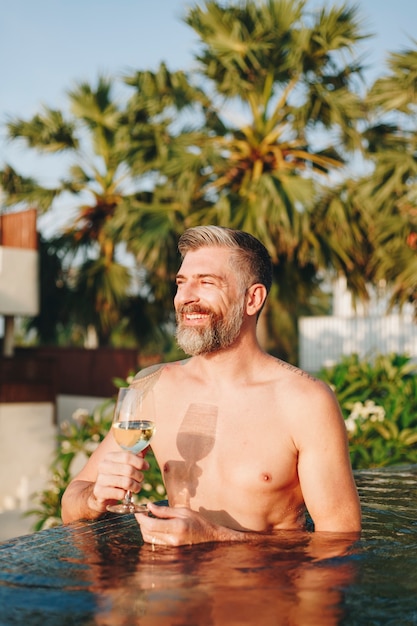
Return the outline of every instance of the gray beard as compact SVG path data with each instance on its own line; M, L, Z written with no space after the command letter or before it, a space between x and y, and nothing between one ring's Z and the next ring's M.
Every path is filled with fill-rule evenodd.
M211 313L209 326L205 328L199 328L184 326L181 321L181 314L184 310L190 312L199 312L198 307L183 307L177 314L177 322L176 339L179 346L185 353L191 356L195 356L203 354L207 354L230 347L234 343L238 337L241 329L243 320L244 300L233 305L225 317L218 317Z

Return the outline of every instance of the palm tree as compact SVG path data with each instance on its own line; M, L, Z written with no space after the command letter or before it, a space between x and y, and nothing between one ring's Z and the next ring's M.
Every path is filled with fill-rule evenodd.
M69 152L73 160L66 179L60 181L55 189L45 188L32 179L24 179L7 164L2 173L2 183L8 205L28 203L42 211L48 211L62 194L71 194L77 209L76 219L60 234L48 242L51 250L58 251L66 268L65 277L71 296L68 303L74 319L85 328L94 328L99 346L110 343L113 330L126 321L125 317L133 309L142 311L142 317L146 317L145 301L149 300L140 290L132 293L132 272L120 258L120 247L125 244L122 235L125 212L139 203L149 204L153 196L143 191L144 180L154 177L168 137L167 122L161 118L162 108L155 109L148 94L135 95L134 102L129 102L123 107L118 107L112 97L112 82L100 77L95 88L85 83L77 85L68 95L72 117L66 121L62 112L46 108L30 120L12 120L7 125L10 138L24 140L29 147L41 152L56 153ZM154 314L154 309L141 326L149 332L161 320L150 321ZM131 327L138 333L139 325L132 323ZM167 71L162 67L160 73L165 76Z
M133 309L125 298L131 278L118 267L117 250L122 241L140 265L140 294L149 306L164 302L163 311L171 311L172 279L178 264L176 245L180 232L197 223L217 223L247 230L265 241L273 259L276 279L270 311L263 315L263 325L268 324L273 343L267 348L288 357L288 344L283 346L276 323L278 315L295 336L297 315L329 306L319 284L322 269L332 267L348 276L349 285L362 297L366 297L366 282L377 277L377 265L369 263L376 241L375 211L365 210L374 191L367 178L358 182L346 179L345 163L354 151L363 149L364 137L358 130L366 112L358 92L363 69L355 56L357 46L364 38L356 8L346 5L309 12L305 0L282 0L244 1L225 7L219 2L208 0L190 9L184 21L200 36L197 69L192 79L183 72L170 73L162 64L157 73L140 71L124 79L132 94L125 107L116 107L111 97L109 83L101 79L96 89L82 84L70 94L73 118L67 121L61 113L47 110L27 123L19 121L8 125L12 137L25 138L28 144L44 150L67 150L79 156L67 179L56 189L42 189L35 181L10 178L10 202L33 198L45 210L64 190L81 198L77 222L59 240L62 250L84 260L76 274L69 272L69 282L75 294L83 295L82 320L100 329L100 341L108 342L110 329ZM168 318L160 315L159 326Z
M343 169L347 155L362 147L358 126L364 112L358 90L362 69L355 57L355 48L364 39L356 9L348 6L323 8L314 13L307 11L305 1L280 0L246 1L225 7L219 2L209 0L190 10L185 20L197 33L201 42L197 58L206 93L211 94L211 110L215 110L223 124L219 132L208 132L204 140L216 156L211 159L209 173L204 182L205 199L210 200L204 220L244 229L259 237L267 246L277 268L276 275L280 275L279 301L293 321L293 338L295 342L295 316L307 307L318 287L318 269L344 256L337 238L324 240L317 214L317 201L322 199L333 173ZM285 290L295 278L306 281L303 293L304 303L294 307L294 287ZM350 215L343 214L344 223L350 225ZM348 267L339 261L341 271ZM274 345L280 341L275 332ZM273 319L270 314L270 334ZM268 322L267 311L263 323Z
M296 346L296 317L324 299L319 287L318 270L337 260L339 270L353 276L351 264L344 256L354 257L355 233L349 239L351 250L345 253L336 237L324 238L316 202L325 196L322 185L328 183L330 174L343 168L346 155L362 146L356 124L363 119L363 106L354 86L361 76L361 66L354 58L355 47L363 38L356 9L347 7L323 9L314 14L308 14L303 1L269 0L264 2L243 2L225 7L218 2L209 1L190 10L184 20L197 32L200 39L199 64L193 84L183 75L176 81L155 79L149 72L139 72L125 81L140 94L153 94L147 101L167 104L183 114L176 122L177 132L170 135L160 171L162 175L152 193L152 202L137 201L124 215L124 236L141 261L158 279L158 286L170 285L176 266L176 242L183 229L196 223L217 223L247 230L264 241L273 257L280 283L275 293L280 302L263 315L261 326L269 325L269 333L260 328L264 337L272 331L273 339L266 347L285 356L289 353L273 326L279 308L281 317L292 322L292 344ZM355 286L366 293L358 271ZM350 226L350 215L345 211L342 216L346 225ZM296 290L303 297L298 303L294 302ZM304 281L296 289L293 280ZM296 352L291 350L291 360L296 360Z
M204 171L208 164L208 154L211 149L206 140L210 129L219 125L219 119L209 99L201 89L193 85L186 74L182 72L170 73L163 63L157 74L147 71L138 71L124 78L125 83L135 90L129 101L127 120L133 146L129 163L133 172L137 171L138 159L135 150L135 138L136 120L142 111L163 122L164 135L160 134L155 142L158 148L158 168L152 178L152 190L137 194L121 207L116 220L128 249L147 272L148 282L152 287L153 296L167 309L172 308L174 278L179 262L177 246L179 236L187 227L200 222L203 214L210 202L204 195L204 184L208 178Z
M224 134L213 138L224 157L214 168L212 186L219 195L218 207L224 212L226 203L230 220L259 231L274 256L285 250L290 252L303 227L303 214L313 203L316 177L340 168L344 164L343 154L335 149L336 144L347 150L360 148L360 137L354 125L362 118L361 100L351 87L355 78L360 77L361 67L355 62L348 63L343 60L363 38L354 9L332 7L312 15L305 10L305 1L271 0L259 3L245 2L225 8L213 0L191 10L185 21L196 30L203 44L198 59L203 76L210 81L210 91L234 119L225 126ZM320 138L314 142L314 132L320 132Z
M417 315L417 129L415 123L415 115L417 103L417 50L414 46L400 53L391 53L388 58L389 72L373 84L369 90L367 97L368 106L371 112L371 122L365 134L368 145L368 150L374 166L372 173L361 182L367 196L372 199L371 207L374 217L373 242L374 252L371 265L375 280L389 283L391 290L391 306L397 304L401 306L408 302L413 303Z

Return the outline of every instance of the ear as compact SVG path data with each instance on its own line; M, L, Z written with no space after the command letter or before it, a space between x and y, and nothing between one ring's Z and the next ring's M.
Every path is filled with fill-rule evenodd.
M246 305L246 313L250 316L257 315L261 308L267 296L267 292L266 288L263 284L257 283L250 286L247 291L246 298L247 298Z

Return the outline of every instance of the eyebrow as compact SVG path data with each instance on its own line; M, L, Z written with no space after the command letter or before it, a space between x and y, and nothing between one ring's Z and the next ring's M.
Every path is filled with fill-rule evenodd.
M199 274L194 274L190 277L199 279L206 278L211 278L220 281L224 281L224 277L221 276L216 274L208 273L197 273ZM179 272L176 276L176 280L181 279L187 280L186 279L188 278L186 276L180 273Z

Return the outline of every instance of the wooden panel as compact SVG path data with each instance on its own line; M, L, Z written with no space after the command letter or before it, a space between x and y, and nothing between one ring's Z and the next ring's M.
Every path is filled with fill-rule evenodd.
M36 225L37 213L36 209L31 209L24 211L5 214L0 216L0 245L13 247L38 250L38 241L36 229Z
M0 402L55 402L57 390L57 376L56 363L55 359L34 354L25 356L4 357L0 359Z
M138 369L138 351L133 349L102 348L91 350L80 348L39 347L37 348L16 348L15 352L16 356L26 357L30 360L41 358L53 361L55 365L55 371L57 390L57 394L103 397L110 397L115 394L116 388L112 381L115 378L125 378L132 372L136 373Z

